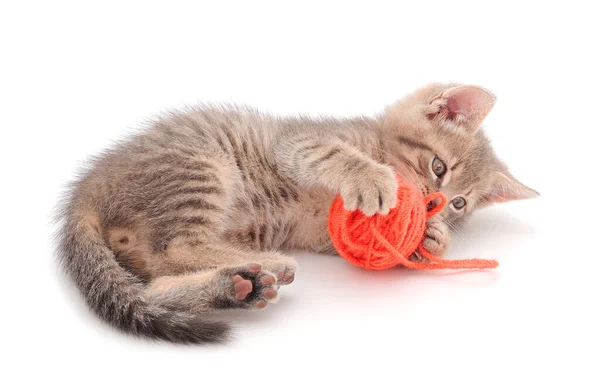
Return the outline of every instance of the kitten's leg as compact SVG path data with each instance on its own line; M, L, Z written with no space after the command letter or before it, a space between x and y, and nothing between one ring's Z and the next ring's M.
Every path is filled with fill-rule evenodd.
M229 267L177 276L163 276L152 281L148 286L146 292L147 296L161 305L172 309L200 313L226 309L242 309L263 308L270 302L274 302L278 296L277 291L276 278L269 272L263 269L262 264L250 263L241 266Z
M276 252L258 252L242 250L222 242L216 242L209 244L196 244L183 239L173 241L165 252L153 260L155 267L152 272L154 277L147 287L147 295L161 305L174 309L202 313L210 310L240 308L264 308L268 302L275 302L278 296L277 292L280 286L293 282L297 263L291 258Z
M367 215L372 215L378 212L385 214L396 205L398 185L392 168L377 162L354 147L334 138L326 140L313 137L295 137L291 136L283 138L277 142L275 152L279 167L285 174L299 184L308 186L317 185L328 187L334 192L341 194L346 208L352 210L359 208Z
M207 244L192 244L184 239L180 241L174 241L155 263L157 267L154 275L172 275L209 270L217 268L234 267L249 263L256 263L261 265L264 271L268 272L275 277L278 285L287 285L293 281L297 265L296 261L292 258L283 254L273 251L259 252L239 249L220 241Z

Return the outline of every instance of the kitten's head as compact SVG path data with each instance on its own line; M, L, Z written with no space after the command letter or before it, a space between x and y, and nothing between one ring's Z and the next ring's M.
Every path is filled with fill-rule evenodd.
M478 208L498 202L537 197L538 193L519 182L510 174L506 165L499 160L492 149L489 141L480 127L482 122L494 105L495 97L488 91L478 86L432 84L406 97L387 109L381 119L384 131L384 145L389 163L401 174L419 187L424 195L441 190L447 197L449 204L443 212L441 217L451 224Z

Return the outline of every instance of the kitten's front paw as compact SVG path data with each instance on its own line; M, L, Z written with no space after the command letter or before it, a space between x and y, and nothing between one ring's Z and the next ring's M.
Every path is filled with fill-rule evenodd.
M360 209L366 216L371 216L376 213L387 214L391 208L395 207L397 200L397 195L398 185L395 173L390 167L376 163L372 163L346 178L341 187L341 195L346 209L351 210Z
M439 256L443 255L446 251L450 242L450 235L448 227L442 220L427 220L427 227L423 243L425 249L434 255Z

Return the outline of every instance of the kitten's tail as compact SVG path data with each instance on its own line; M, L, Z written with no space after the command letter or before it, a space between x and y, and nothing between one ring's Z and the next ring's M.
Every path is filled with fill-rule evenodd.
M58 237L58 248L61 264L74 281L89 305L103 320L127 333L179 343L203 343L223 341L229 332L228 324L220 322L208 322L198 315L179 311L174 311L157 304L144 294L143 288L138 279L130 274L118 264L112 251L104 243L97 225L76 212L68 211L63 216L63 222Z

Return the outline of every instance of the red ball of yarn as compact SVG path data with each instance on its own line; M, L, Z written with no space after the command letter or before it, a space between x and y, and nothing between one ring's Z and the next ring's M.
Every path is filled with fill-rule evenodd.
M338 253L352 264L371 270L382 270L401 265L411 268L420 269L473 268L491 268L499 266L497 261L476 259L470 260L446 260L435 256L425 250L422 243L426 227L426 220L441 211L446 204L446 197L440 192L433 193L424 198L416 187L408 181L398 176L399 187L397 192L398 198L397 206L386 215L377 214L371 217L364 215L361 210L349 211L345 209L342 198L338 195L334 200L330 209L328 226L331 239ZM428 262L415 262L408 259L417 250L427 258ZM431 210L427 211L427 205L436 199L440 202Z

